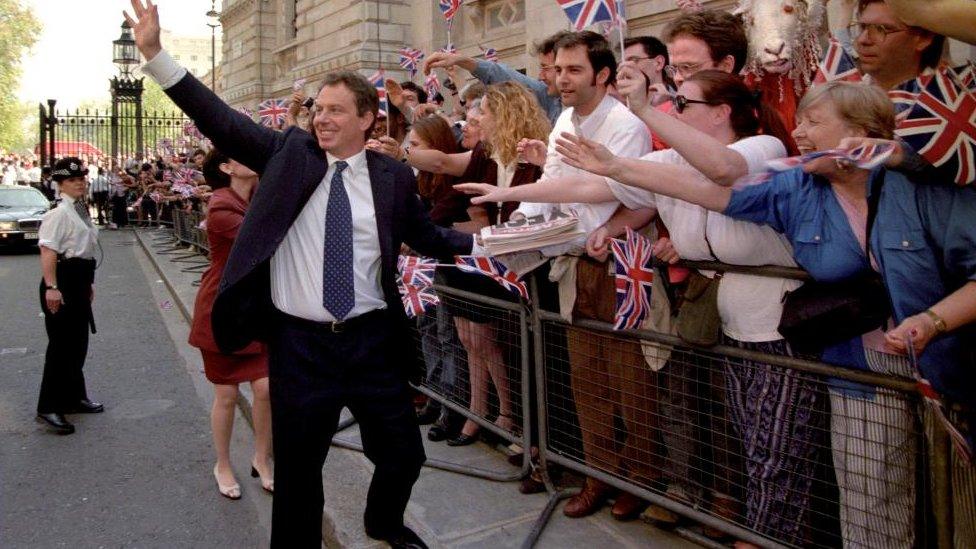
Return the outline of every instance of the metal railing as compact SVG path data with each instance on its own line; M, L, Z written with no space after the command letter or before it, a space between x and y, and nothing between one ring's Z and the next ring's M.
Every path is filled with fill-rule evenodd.
M673 334L647 330L615 330L606 322L579 319L570 322L539 307L534 279L530 302L497 299L439 284L434 285L442 304L457 316L476 318L483 327L451 341L433 340L434 350L455 360L455 375L450 384L431 376L415 387L422 393L503 440L523 448L522 467L481 468L443 460L429 460L427 466L497 480L514 480L528 475L532 445L538 448L539 471L550 497L523 546L534 546L560 502L577 494L580 487L556 485L548 472L552 464L593 479L651 503L647 518L658 517L661 509L680 516L677 533L706 545L738 539L763 547L918 546L951 547L960 516L971 516L974 505L953 509L953 484L972 483L973 469L954 460L943 432L932 426L915 384L899 359L868 357L874 371L854 370L730 340L709 348L691 346ZM206 251L199 215L175 214L173 242ZM693 263L689 267L800 279L807 277L801 270ZM510 410L511 423L499 424L503 409ZM343 447L360 449L355 442L333 441Z

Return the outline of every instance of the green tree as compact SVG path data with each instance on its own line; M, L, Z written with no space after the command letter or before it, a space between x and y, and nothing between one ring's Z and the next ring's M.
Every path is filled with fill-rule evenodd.
M155 81L149 78L144 78L144 89L142 99L143 109L147 116L151 116L153 112L160 115L164 114L181 113L178 108Z
M22 6L20 0L0 0L0 149L16 149L31 141L27 134L27 126L24 116L29 116L33 111L24 109L16 96L21 74L21 58L35 43L41 31L41 24L28 7Z

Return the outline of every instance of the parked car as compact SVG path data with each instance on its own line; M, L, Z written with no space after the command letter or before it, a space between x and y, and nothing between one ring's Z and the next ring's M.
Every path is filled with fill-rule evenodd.
M2 185L0 189L0 246L36 245L38 241L38 230L43 216L51 207L50 203L40 191L30 187L11 185Z

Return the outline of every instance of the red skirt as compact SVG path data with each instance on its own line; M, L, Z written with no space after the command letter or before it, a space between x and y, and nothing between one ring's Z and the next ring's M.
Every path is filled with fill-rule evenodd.
M230 355L201 349L203 359L205 375L209 381L215 384L235 384L254 381L268 376L268 353L263 353L242 355L238 354Z

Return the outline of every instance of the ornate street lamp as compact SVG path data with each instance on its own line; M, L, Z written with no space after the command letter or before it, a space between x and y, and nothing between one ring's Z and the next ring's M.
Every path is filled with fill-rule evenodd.
M112 140L112 161L117 161L120 153L134 153L136 157L141 159L143 154L143 116L141 98L143 90L143 79L132 77L132 66L140 64L140 57L133 37L131 28L127 22L123 22L121 26L122 31L120 37L113 41L113 61L118 68L120 74L110 80L110 89L112 97L112 114L111 118ZM120 152L120 145L125 149Z
M119 69L121 75L128 77L131 73L130 66L140 63L139 54L133 36L131 28L127 21L124 21L121 26L122 30L121 36L116 40L113 41L113 61Z
M220 12L216 11L215 6L215 0L211 0L211 9L206 14L207 20L207 24L211 29L211 87L213 92L217 93L215 82L215 36L216 30L220 25Z

